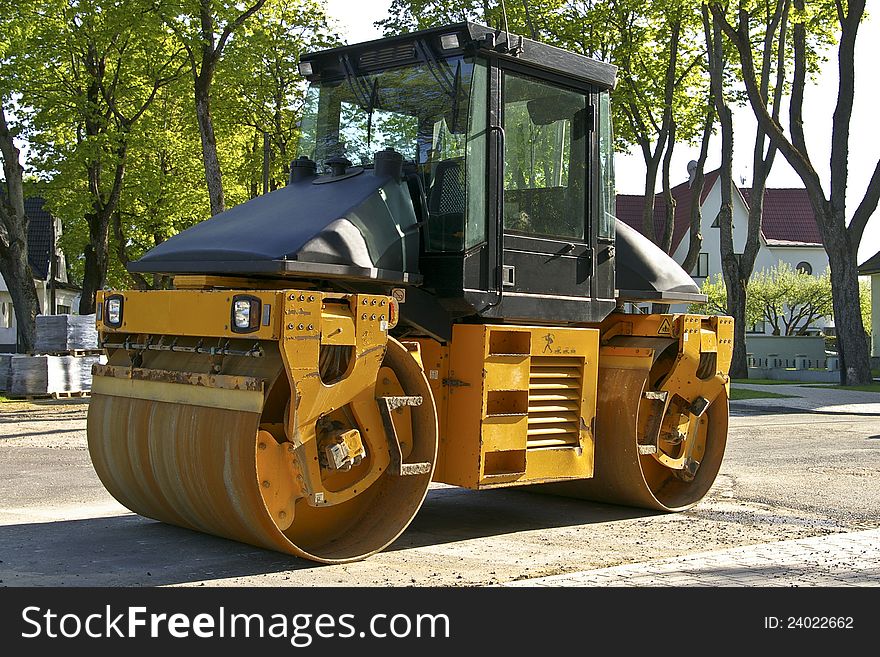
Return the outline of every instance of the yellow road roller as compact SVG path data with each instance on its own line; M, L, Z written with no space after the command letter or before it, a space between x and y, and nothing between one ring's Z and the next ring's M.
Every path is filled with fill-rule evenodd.
M706 495L720 467L727 435L731 318L641 311L651 304L676 307L704 299L688 274L648 240L616 219L609 93L615 82L615 66L469 22L308 54L298 64L308 82L298 151L287 186L234 207L161 243L129 266L131 271L169 275L173 289L100 292L96 315L107 364L95 366L88 422L89 451L99 478L117 500L142 516L325 563L361 560L393 542L416 515L432 481L477 489L518 486L549 493L668 511L686 509Z

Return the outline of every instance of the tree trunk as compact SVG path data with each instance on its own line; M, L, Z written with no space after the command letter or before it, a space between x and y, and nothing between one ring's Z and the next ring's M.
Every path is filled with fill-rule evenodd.
M704 185L704 174L705 164L708 154L708 146L715 120L714 98L710 90L707 102L708 106L703 130L700 153L694 173L690 191L691 206L690 213L689 244L687 253L682 264L683 269L690 275L697 265L702 246L703 238L701 230L702 220L701 202Z
M6 189L5 198L0 199L0 273L5 281L12 300L18 331L20 348L25 352L33 352L35 340L35 317L40 311L33 274L28 261L28 220L24 212L23 169L20 163L20 153L9 130L4 110L0 104L0 145Z
M646 160L645 188L642 215L642 233L655 244L657 243L654 218L655 194L656 180L658 173L659 161L652 158Z
M33 352L35 345L35 318L40 312L40 308L32 271L28 262L27 253L27 242L17 239L12 241L8 249L0 248L0 271L6 284L13 304L18 332L18 341L21 352L26 353Z
M733 184L732 163L734 144L732 113L724 95L724 78L725 62L721 31L717 19L710 20L707 6L703 5L702 10L711 81L717 113L720 121L722 158L720 179L721 191L721 203L719 215L721 262L727 297L727 309L734 321L733 353L729 374L731 378L748 378L748 368L745 345L745 310L747 277L743 278L739 262L734 251L732 211L732 198Z
M832 287L832 301L838 352L840 360L841 385L854 385L872 382L869 345L859 309L859 289L857 259L846 231L836 230L839 221L833 223L834 229L829 226L824 235L825 248L828 255Z
M662 179L663 196L665 203L665 219L664 228L660 242L660 246L664 252L671 256L673 251L673 242L675 218L676 201L671 191L670 174L671 161L675 143L676 135L676 125L674 121L671 124L668 136L668 144L663 158Z
M96 308L96 292L103 289L105 285L108 264L109 236L109 219L102 212L87 216L90 238L85 250L84 271L81 296L79 307L79 314L83 315L95 313Z
M210 91L211 77L205 73L204 69L195 81L195 92L196 112L200 135L207 188L209 196L210 206L212 216L225 211L225 202L221 170L217 152L217 146L210 109Z

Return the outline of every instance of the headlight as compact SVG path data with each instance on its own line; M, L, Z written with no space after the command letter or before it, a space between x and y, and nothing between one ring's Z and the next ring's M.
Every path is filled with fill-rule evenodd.
M234 321L235 327L241 329L248 328L250 325L250 315L251 303L247 300L239 300L234 302Z
M113 328L117 328L121 326L122 322L124 297L120 295L116 295L105 298L104 305L103 320L106 325Z
M240 333L247 333L255 331L259 328L260 320L261 301L257 298L249 295L236 295L233 299L231 313L231 328L233 332Z
M460 47L460 44L458 34L451 34L441 35L440 40L442 49L445 50L455 49Z

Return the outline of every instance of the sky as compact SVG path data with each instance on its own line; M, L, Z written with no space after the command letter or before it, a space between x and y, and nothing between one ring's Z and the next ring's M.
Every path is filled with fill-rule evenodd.
M873 88L877 73L872 69L880 60L880 17L869 17L859 29L856 50L856 89L851 127L847 204L848 214L852 213L863 196L867 184L880 156L880 139L875 139L876 127L871 120L876 114L880 94ZM828 194L830 179L830 145L831 121L836 101L838 77L835 48L818 76L805 92L804 123L808 151ZM372 23L387 16L390 0L326 0L329 14L337 23L337 29L349 43L382 37L381 33ZM748 108L741 108L734 111L734 177L737 182L744 177L748 185L751 179L751 162L756 122ZM644 165L641 155L634 152L630 154L619 154L615 160L617 192L623 194L642 194L644 189ZM777 154L768 182L769 187L804 187L803 183L781 154ZM880 208L869 221L859 249L858 259L862 263L880 250ZM687 162L698 159L699 146L677 145L671 167L673 186L687 179ZM720 166L720 138L712 137L706 169L711 170Z

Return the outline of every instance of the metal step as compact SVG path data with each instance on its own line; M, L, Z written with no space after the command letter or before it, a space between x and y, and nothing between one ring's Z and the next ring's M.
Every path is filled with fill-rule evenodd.
M392 417L393 411L406 406L414 407L419 406L423 403L423 398L419 396L383 396L376 398L379 408L389 447L390 460L389 471L398 476L409 476L426 474L431 472L431 462L404 463L400 443Z

